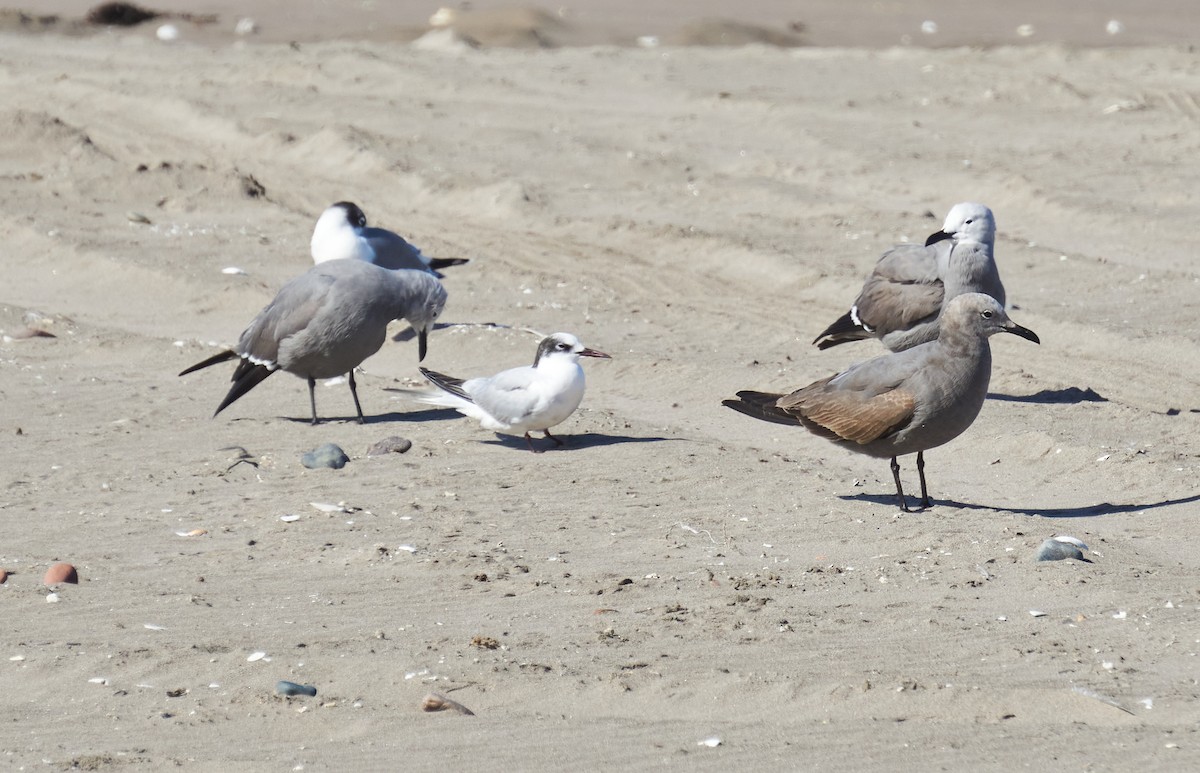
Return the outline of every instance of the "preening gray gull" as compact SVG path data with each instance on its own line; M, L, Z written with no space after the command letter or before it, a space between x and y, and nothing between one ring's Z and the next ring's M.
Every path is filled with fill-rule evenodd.
M389 269L411 269L428 271L441 278L440 269L470 262L465 258L430 258L399 235L389 230L367 226L366 216L360 208L352 202L342 201L329 206L318 219L309 245L314 263L340 259L358 259Z
M992 296L1003 306L1007 298L994 261L995 222L991 209L981 204L967 202L955 205L950 211L941 230L931 235L924 245L897 245L880 258L850 310L821 333L813 342L821 349L852 341L875 337L892 351L900 351L936 339L938 332L938 315L949 300L964 293L979 292Z
M852 451L878 457L890 457L900 509L908 511L900 480L897 456L916 453L921 486L921 506L930 507L924 472L923 452L949 442L965 431L978 416L986 396L991 370L990 335L1006 331L1040 344L1036 333L1013 322L997 300L981 293L969 293L952 298L942 313L939 338L897 353L884 354L786 395L749 391L738 391L737 400L726 399L723 404L757 419L792 425L797 424Z
M314 389L316 380L347 375L359 422L365 422L357 394L353 369L379 350L385 341L389 321L404 318L418 334L420 361L427 352L427 335L443 308L448 294L436 277L424 270L388 270L360 260L334 260L319 264L283 285L272 302L257 315L240 337L236 347L205 360L181 372L180 376L224 361L240 359L232 377L233 385L215 412L215 416L277 370L283 370L308 380L313 425L318 422Z
M480 421L483 428L510 434L523 433L531 451L536 452L529 431L540 431L560 447L563 441L550 434L549 429L566 420L580 406L585 390L585 375L579 361L581 357L610 359L608 354L585 347L575 336L568 333L555 333L541 341L532 366L523 366L506 370L493 376L463 380L421 368L422 373L440 392L407 391L408 395L423 403L454 408L465 415Z

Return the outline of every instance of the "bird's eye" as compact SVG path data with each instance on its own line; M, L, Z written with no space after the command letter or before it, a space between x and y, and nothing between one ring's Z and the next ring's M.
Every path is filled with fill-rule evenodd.
M973 222L973 219L967 219L965 222L965 224L969 225L970 224Z
M985 310L981 312L982 318L987 319L991 319L993 316L993 312L990 310Z
M570 349L569 345L560 342L556 346L557 349L561 351L566 351Z

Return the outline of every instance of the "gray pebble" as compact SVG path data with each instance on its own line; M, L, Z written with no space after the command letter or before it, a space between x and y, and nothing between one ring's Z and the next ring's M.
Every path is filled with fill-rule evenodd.
M315 697L317 693L317 689L309 685L303 685L284 680L280 680L276 686L276 692L281 695L289 697L303 695L311 697Z
M1087 549L1086 545L1073 538L1049 538L1041 544L1035 556L1036 561L1054 561L1068 559L1087 561L1083 554L1082 550Z
M332 443L328 443L302 455L301 461L304 466L311 469L326 467L334 469L341 469L350 459L340 447Z
M367 456L372 456L385 455L389 453L398 453L402 454L410 450L412 446L412 442L405 438L397 436L390 436L373 444L367 451Z

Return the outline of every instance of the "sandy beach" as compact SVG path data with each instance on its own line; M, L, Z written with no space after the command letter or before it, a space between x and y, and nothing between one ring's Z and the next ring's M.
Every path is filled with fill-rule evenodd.
M333 6L313 3L308 17L269 1L185 6L219 18L210 26L178 21L178 40L158 41L155 23L125 31L9 23L0 34L0 236L0 570L6 634L0 637L0 756L12 770L1139 770L1184 770L1200 765L1198 466L1200 273L1196 263L1200 65L1168 3L1140 13L1132 3L1092 3L1086 19L1018 3L993 27L961 34L952 2L882 5L870 24L814 2L811 16L787 4L704 5L703 18L736 18L804 45L672 45L689 20L592 2L562 5L572 30L550 48L425 37L432 8L401 2L376 27L321 25ZM719 404L739 389L789 391L884 351L873 340L819 352L809 342L849 306L876 258L893 243L924 241L956 201L985 201L998 218L997 258L1014 320L1038 332L1041 347L1006 335L994 340L990 399L964 436L926 454L933 509L899 513L887 461L851 454L800 429L753 421ZM324 423L310 427L305 381L279 373L213 419L233 366L175 375L230 344L286 280L307 270L312 223L328 204L345 198L431 254L472 259L445 272L449 300L423 365L462 377L529 363L541 335L566 330L614 359L585 362L589 387L581 409L555 431L568 445L542 454L396 392L422 384L404 324L356 376L367 424L357 425L346 385L317 386ZM1082 539L1091 561L1034 562L1037 545L1055 534ZM352 457L342 470L304 468L300 455L330 441ZM81 582L46 588L42 575L57 560L76 565ZM413 441L408 453L367 457L368 446L394 434ZM463 703L475 716L421 710L429 692ZM279 679L316 686L316 698L278 696ZM46 2L37 12L82 18L87 4ZM255 17L259 34L232 34L237 17ZM910 456L901 474L917 490Z

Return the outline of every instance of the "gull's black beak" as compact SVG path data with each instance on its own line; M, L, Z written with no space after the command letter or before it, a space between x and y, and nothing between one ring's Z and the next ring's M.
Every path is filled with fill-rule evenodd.
M953 238L953 234L943 231L939 231L930 235L927 239L925 245L930 246L941 241Z
M582 357L591 357L596 358L611 359L610 355L600 351L588 348L584 348L578 355Z
M427 329L423 328L418 333L419 362L424 360L427 352Z
M1010 325L1005 327L1004 331L1021 337L1040 345L1040 340L1036 333L1029 329L1010 321Z

